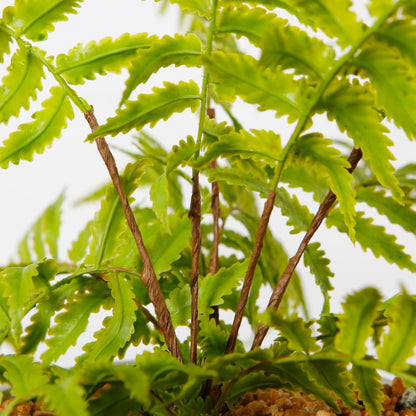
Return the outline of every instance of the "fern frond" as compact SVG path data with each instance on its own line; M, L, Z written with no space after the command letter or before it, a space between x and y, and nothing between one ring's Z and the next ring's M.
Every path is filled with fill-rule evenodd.
M4 141L3 145L0 149L0 167L7 168L9 163L18 164L22 160L32 161L35 153L42 153L46 148L51 146L53 140L61 135L61 131L67 126L67 119L72 119L74 115L71 103L68 98L65 91L60 87L52 87L51 92L51 97L43 102L43 109L33 114L34 121L30 123L20 125L18 131L12 133L8 139Z
M285 188L281 187L276 191L275 205L281 209L282 215L286 216L288 219L286 224L290 227L293 227L290 233L293 234L301 232L307 230L313 218L313 217L309 210L306 206L300 204L298 198L294 195L290 195L288 191Z
M175 37L165 36L159 39L154 39L150 44L148 49L137 50L137 55L129 67L129 77L126 82L126 87L123 93L120 105L124 103L130 96L132 92L139 84L147 81L150 76L161 68L173 65L177 66L184 65L188 67L200 66L200 57L202 53L202 47L200 39L193 34L181 35L176 34Z
M199 289L200 295L198 301L198 309L200 313L206 316L210 314L211 310L210 308L214 305L220 305L224 302L223 297L231 293L232 289L238 286L238 284L244 277L248 265L248 261L238 262L227 268L221 268L216 274L212 275L210 274L200 281L200 285Z
M134 128L141 129L144 125L148 124L152 127L160 120L167 120L174 112L181 112L188 108L195 112L199 106L200 98L199 87L195 82L191 81L187 83L183 81L176 85L165 81L164 88L153 88L153 93L139 95L137 101L130 101L126 102L125 108L117 110L117 116L108 119L106 124L101 125L97 130L89 135L87 139L92 140L97 137L109 134L114 136L121 132L125 133Z
M334 273L330 270L328 266L330 262L325 256L325 252L319 249L320 247L320 243L317 242L309 244L304 253L304 263L306 267L309 267L311 273L315 276L315 280L316 284L320 287L321 292L324 297L324 310L329 308L329 296L328 292L334 289L332 285L331 286L330 278L334 276Z
M76 264L85 258L92 234L91 231L94 223L91 219L86 225L84 229L80 231L77 239L72 243L71 247L68 251L68 258L75 264Z
M316 30L320 29L328 36L332 38L337 38L338 44L342 47L347 47L359 39L363 31L361 23L357 21L357 17L355 13L350 10L351 4L351 0L268 0L249 0L250 3L262 4L269 8L279 7L284 9L298 18L300 22Z
M119 73L123 67L128 66L133 59L135 59L137 50L148 49L157 37L144 34L131 35L129 34L124 34L115 40L109 37L104 38L98 42L92 41L85 45L79 44L64 54L58 55L56 59L56 72L64 77L70 84L82 84L87 80L95 79L96 74L104 75L108 72L112 72Z
M416 63L416 30L415 26L409 18L405 20L394 20L387 23L377 30L377 34L378 38L392 46L396 47L400 52L403 55L409 58L414 66Z
M36 99L37 90L42 89L42 79L44 76L43 65L33 54L31 49L21 46L13 56L8 70L8 74L3 77L0 89L0 122L7 122L11 116L17 116L22 108L28 109L30 98Z
M1 29L1 23L0 25L0 63L1 65L4 61L4 56L10 53L10 44L12 40L11 36L6 32Z
M195 13L202 17L207 19L210 18L210 4L208 0L169 0L169 2L173 4L177 4L180 8L182 10L185 12L194 14ZM159 1L161 0L154 0Z
M332 147L332 141L328 139L324 139L322 135L313 133L302 136L296 143L293 151L295 155L313 163L319 166L313 170L318 174L328 178L329 184L332 191L337 197L340 204L340 209L344 216L345 223L348 227L350 236L353 238L354 234L355 216L355 192L352 186L352 176L348 172L349 162L343 158L341 154L336 148Z
M109 360L116 356L121 348L123 348L130 339L134 329L134 322L136 318L135 312L137 307L134 301L134 296L130 281L121 274L115 273L106 275L106 281L111 291L111 295L114 300L114 304L112 316L105 318L103 325L103 329L94 334L97 341L86 345L83 349L87 352L80 357L82 361L86 360L90 361Z
M388 118L393 120L396 125L403 128L409 138L416 138L416 118L413 113L413 109L416 105L416 73L414 69L410 67L408 62L400 56L394 48L390 48L387 44L374 42L366 48L356 57L353 60L354 65L364 70L364 74L369 77L376 92L377 103L384 108Z
M314 80L319 79L323 79L330 69L335 56L334 50L323 42L315 38L310 37L304 32L298 28L293 26L287 26L285 27L274 27L263 41L261 46L262 52L260 63L267 67L274 68L278 67L283 70L288 69L293 69L297 75L306 75Z
M64 21L68 20L67 14L77 14L76 8L80 7L81 0L17 0L14 7L10 6L4 10L3 17L6 23L13 27L19 36L25 35L28 38L35 41L45 40L49 32L54 31L54 22Z
M234 130L217 137L217 141L208 146L204 155L198 159L195 163L201 166L221 156L229 157L236 156L245 159L249 159L263 164L267 164L273 167L280 158L281 148L281 140L280 136L272 131L258 130L253 129L249 132L243 129L238 132ZM205 135L212 136L209 125L204 130Z
M365 367L357 365L353 365L351 369L355 385L358 391L358 399L363 402L365 408L371 416L381 416L385 410L382 405L384 396L383 391L383 386L381 382L381 377L375 369Z
M367 288L348 296L343 304L343 313L339 315L339 320L338 324L339 332L335 339L335 347L340 351L350 357L351 361L354 361L363 358L367 352L366 342L370 337L372 333L372 326L376 317L381 297L379 292L375 289L371 288Z
M390 263L394 264L403 269L405 268L416 273L416 266L408 254L404 252L404 247L396 243L396 237L387 233L384 227L373 224L373 219L364 217L364 212L357 212L356 220L355 233L356 241L360 244L364 251L370 249L377 258L381 256ZM348 231L338 210L333 210L329 215L326 222L328 226L335 226L343 233Z
M171 150L169 154L167 154L166 159L166 170L168 174L170 173L179 166L183 164L193 156L197 150L197 145L195 141L192 136L188 136L186 141L181 140L178 145L174 145Z
M402 293L393 300L392 305L392 310L390 314L391 322L389 326L389 332L384 335L382 343L378 346L377 351L380 362L384 365L386 370L405 370L409 367L405 360L412 356L415 347L416 331L416 300L411 296L406 293Z
M362 201L375 208L376 208L380 215L385 215L392 223L400 225L405 230L413 234L416 234L416 213L411 206L398 204L392 197L388 196L384 190L377 190L373 187L359 187L357 191L357 200Z
M109 186L106 196L102 201L100 209L95 215L94 222L90 229L93 237L90 242L88 250L88 254L85 259L85 264L97 266L108 261L116 255L116 250L122 243L119 238L126 227L123 209L118 195L113 186ZM144 168L147 163L143 160L133 164L129 164L126 168L122 176L122 183L128 198L136 188L138 181L144 172Z
M403 192L398 185L397 179L394 175L394 167L389 162L395 158L388 149L394 143L384 134L389 131L381 122L379 115L374 109L375 105L373 94L368 90L360 86L357 81L352 84L344 83L338 85L325 96L322 102L323 107L327 109L329 119L335 119L341 131L346 131L349 136L353 139L356 147L362 150L364 159L368 161L374 174L382 185L391 190L395 199L401 201L403 196Z
M55 325L48 332L48 338L46 341L48 348L41 356L42 362L48 365L57 360L60 356L64 354L71 345L75 345L80 335L85 331L92 313L98 312L103 301L103 297L107 296L107 291L101 290L102 294L95 290L93 293L79 293L72 299L68 299L64 311L58 314L55 318Z
M212 360L219 356L223 355L227 345L229 334L227 330L220 324L216 324L215 320L211 319L203 319L199 322L201 327L199 332L200 340L200 345L202 350L202 354L205 360Z
M66 375L68 376L61 377L53 383L41 386L38 390L39 394L47 405L49 409L53 410L61 416L71 416L73 415L86 416L90 415L87 409L87 402L84 398L85 394L85 390L81 387L78 375Z
M149 195L153 203L153 209L158 218L160 219L165 229L170 232L168 220L168 216L169 198L170 194L169 189L169 184L166 172L164 172L151 186Z
M219 87L217 91L219 99L224 101L233 102L238 96L248 103L253 104L257 104L259 111L271 110L275 111L277 117L287 115L289 122L297 120L303 112L307 105L308 100L305 90L305 85L300 81L295 81L292 76L279 71L275 72L261 68L258 61L252 57L247 55L233 54L227 54L220 52L215 52L209 57L204 58L207 69L210 73L212 82L218 83ZM234 68L239 68L237 72Z
M181 287L177 287L171 291L167 300L167 304L172 320L174 326L177 327L181 325L189 325L190 320L191 316L191 296L190 289L189 285L185 285Z
M276 14L268 12L263 7L249 7L245 5L239 5L237 9L235 6L229 6L224 8L219 16L218 23L216 30L216 34L218 35L226 33L234 33L239 37L244 36L252 43L256 46L260 47L267 32L272 28L276 26L283 27L287 24L286 20L279 18Z
M6 370L4 376L10 383L12 394L17 398L33 397L34 393L42 386L46 385L49 381L49 376L46 375L44 370L40 363L34 363L32 357L23 354L21 355L3 355L0 359L0 366Z

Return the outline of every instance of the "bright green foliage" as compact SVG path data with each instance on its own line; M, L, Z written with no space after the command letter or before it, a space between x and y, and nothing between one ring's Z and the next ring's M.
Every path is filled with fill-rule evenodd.
M340 210L343 214L345 223L348 227L350 236L354 238L355 213L354 206L355 202L354 195L354 191L351 186L352 178L345 168L349 168L349 163L342 158L340 153L331 146L331 141L323 138L323 136L315 134L302 136L295 147L294 151L295 155L312 163L314 173L328 178L329 184L332 191L337 197L340 204Z
M192 111L196 111L200 98L199 89L196 83L192 81L188 83L182 81L177 85L166 82L164 84L164 88L153 88L153 94L145 94L139 95L136 101L128 101L123 109L117 111L117 116L107 120L107 123L101 126L93 133L89 134L89 139L93 139L102 135L110 134L114 136L120 133L125 133L134 128L140 129L148 123L152 127L160 120L167 120L174 112L181 112L190 107Z
M258 104L258 111L274 110L277 116L287 115L290 121L294 121L302 115L302 109L306 107L307 103L307 98L302 87L302 82L298 81L294 81L291 75L280 72L274 72L262 69L256 60L250 56L239 54L227 54L220 52L215 52L211 57L207 58L205 63L212 77L212 81L216 83L216 91L220 100L229 101L233 101L238 96L248 103L253 104ZM238 72L234 71L236 67L240 68Z
M184 36L177 35L174 37L165 36L160 39L152 39L148 49L138 50L136 58L132 62L129 68L129 77L126 82L126 88L123 94L121 103L124 103L130 96L133 90L141 83L146 82L151 75L157 72L160 68L172 65L178 66L182 65L191 66L199 66L201 51L201 43L198 37L192 34Z
M162 7L177 4L184 25L181 32L167 36L139 33L81 43L56 56L35 46L82 5L80 0L15 0L14 6L4 8L0 28L0 62L7 62L0 88L0 122L6 124L14 116L27 116L22 110L41 109L3 140L0 150L0 167L7 168L44 152L74 118L73 105L85 114L95 103L87 103L79 94L81 84L94 88L96 76L122 72L127 78L119 109L86 138L103 147L105 135L133 135L132 150L116 147L132 162L121 170L120 181L141 234L132 235L119 195L112 184L92 191L83 201L101 202L95 216L85 224L66 256L59 251L62 195L37 219L18 247L17 264L0 264L0 340L15 349L14 355L0 356L0 382L10 383L15 397L3 413L9 415L17 403L35 400L62 416L149 414L158 416L221 415L245 393L257 388L280 387L312 394L339 410L339 400L353 409L363 404L371 416L381 416L381 392L377 369L391 372L416 388L415 367L408 364L416 345L416 300L405 292L384 303L377 289L367 288L346 297L341 314L332 314L330 261L314 225L326 222L387 261L416 273L414 260L387 230L367 214L367 208L375 208L389 224L416 235L416 164L395 167L392 139L383 118L401 127L410 140L416 136L416 60L415 1L372 0L366 3L374 21L359 21L348 0L164 0ZM233 353L223 355L230 343L230 324L238 304L243 322L255 333L262 323L279 331L269 348L250 348L240 333ZM323 294L322 314L310 318L300 273L290 268L302 258ZM186 110L200 113L183 130L177 126L175 145L168 147L166 141L147 129ZM201 253L197 252L198 236L189 219L192 178L198 177L201 197ZM292 273L278 310L268 307L262 294L273 289ZM192 302L197 308L196 359L190 360L193 342L179 327L190 327ZM84 347L71 371L58 366L74 345ZM100 328L94 328L94 340L82 345L96 312L108 311ZM155 349L137 356L134 364L114 363L144 344ZM184 363L175 357L176 347L164 325L170 321L181 336L178 343ZM324 134L320 121L326 117L346 138ZM151 91L151 82L171 71L176 83L165 82ZM361 149L364 158L351 167L347 157L354 147ZM190 277L198 265L198 297L192 299ZM42 102L39 95L45 77L54 84ZM183 78L183 67L198 69L195 79ZM267 127L262 120L270 114L255 114L256 109L277 116ZM115 183L116 170L111 157L104 156ZM239 298L244 279L249 289L246 300ZM287 248L289 239L300 243L298 248Z
M393 119L397 126L402 127L405 131L409 138L416 138L416 118L411 110L416 104L415 70L409 66L405 60L400 59L400 57L394 49L387 48L384 43L376 43L370 47L365 48L353 61L355 65L364 70L365 75L369 77L376 91L378 104L383 106L386 112L387 117Z
M36 99L37 90L41 89L41 81L44 76L44 69L40 61L34 55L31 49L21 46L13 56L8 70L8 74L2 79L2 84L0 88L0 122L7 122L10 117L18 115L22 108L28 109L30 98Z
M356 218L355 234L356 240L364 250L370 249L377 258L381 256L390 263L395 264L401 268L406 268L412 272L416 271L416 266L408 254L403 251L404 247L396 243L396 237L390 234L387 234L384 227L379 225L373 224L373 220L370 218L366 218L362 212L358 212ZM341 232L347 232L344 222L338 210L333 210L329 216L327 222L328 226L335 225Z
M51 97L43 102L43 109L32 115L34 121L20 126L18 131L12 133L8 139L4 141L3 145L0 149L0 166L5 169L10 162L16 164L23 160L32 160L35 153L42 153L46 148L51 146L53 139L60 136L62 129L66 128L67 119L72 119L74 115L71 103L70 103L64 90L59 87L53 87L51 91Z
M398 186L397 179L393 176L394 169L389 161L394 158L389 149L393 142L384 134L389 131L384 125L380 124L380 115L374 110L375 104L374 99L370 91L358 87L358 83L344 83L331 90L324 98L322 104L328 111L329 119L335 118L339 126L342 131L346 130L347 134L354 140L354 145L362 150L364 159L368 160L375 175L382 185L390 189L397 200L401 202L402 196L402 191Z
M64 416L78 415L83 416L88 416L87 408L87 404L84 399L85 392L79 384L77 376L66 376L66 377L58 379L55 383L42 386L39 389L40 396L43 396L49 408L53 410L58 414Z
M358 397L364 404L370 415L377 415L382 414L383 410L384 410L381 404L384 398L383 389L380 376L375 369L365 367L358 365L354 365L352 368L352 374L359 393Z
M313 79L324 79L331 67L332 62L334 58L334 51L323 42L315 38L309 37L306 33L295 27L288 26L282 27L277 26L268 34L267 38L263 38L262 53L260 63L265 66L272 68L279 67L283 70L288 69L293 69L298 75L305 75Z
M388 335L386 334L382 344L378 348L378 354L381 360L385 362L388 370L396 369L400 370L409 368L406 361L413 353L415 347L414 342L416 330L415 315L416 317L416 300L405 292L395 299L391 316L392 322Z
M263 41L270 30L271 27L282 27L287 23L286 20L279 18L275 13L268 13L263 7L254 7L250 8L245 5L241 5L237 8L231 6L225 7L220 14L217 30L217 34L234 33L239 37L244 36L252 43L259 48Z
M32 40L39 41L46 39L49 32L53 31L55 22L68 20L67 14L73 14L77 12L76 8L80 7L81 0L17 0L14 7L9 7L4 10L3 17L6 23L15 29L19 36L23 35Z
M329 298L329 291L334 290L329 279L335 275L328 267L330 260L325 257L325 252L319 249L320 247L320 243L316 242L314 243L310 243L305 251L304 258L305 266L309 267L310 271L315 277L315 283L319 286L324 297L325 303L324 307L328 312L329 304L328 305Z
M134 302L133 292L129 280L121 274L114 273L107 275L107 282L111 291L111 295L114 300L113 315L104 319L104 328L94 335L97 341L85 346L86 354L82 359L94 360L98 361L111 359L117 355L119 350L129 341L133 331L133 326L135 319L135 311L137 307Z
M371 335L372 325L375 319L380 299L380 295L375 289L369 288L352 295L349 295L343 305L344 313L340 318L338 325L340 331L336 339L335 347L342 352L346 354L353 360L363 358L367 352L365 346L365 342Z
M95 79L96 74L104 75L108 72L112 72L119 73L123 67L129 64L135 59L137 50L148 49L157 38L146 34L133 35L125 34L116 39L106 37L99 42L91 41L85 45L79 44L75 47L64 54L58 55L56 59L56 72L64 77L70 84L81 84L88 80Z

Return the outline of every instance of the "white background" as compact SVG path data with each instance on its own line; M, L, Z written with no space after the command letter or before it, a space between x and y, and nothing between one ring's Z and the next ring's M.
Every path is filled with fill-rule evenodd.
M33 162L23 162L18 166L12 165L6 170L0 170L0 264L4 264L12 258L18 242L47 205L53 202L61 192L65 190L66 199L63 217L63 233L61 241L61 255L65 258L65 251L97 208L95 204L74 207L73 202L107 181L107 173L94 145L83 142L90 130L82 114L75 108L76 117L61 138L55 141L52 148L35 157ZM151 1L127 0L85 0L78 14L69 17L69 23L57 23L55 32L50 34L48 40L39 45L53 55L64 52L79 42L98 40L106 36L117 37L126 32L133 34L144 32L161 35L175 33L178 26L178 15L175 6L170 12L163 15L159 14L160 5ZM371 253L363 253L359 246L354 247L346 237L323 226L316 235L331 260L330 266L335 275L332 282L336 289L333 293L332 305L336 311L346 293L368 285L377 286L387 298L392 295L403 285L411 292L416 293L415 276L381 260L376 260ZM73 88L94 107L100 123L113 114L118 105L122 88L127 72L123 71L121 75L109 75ZM197 129L197 115L186 112L159 124L151 132L169 146L191 134L195 136ZM235 112L243 122L245 128L256 128L273 129L281 135L283 141L287 140L293 127L277 121L271 112L256 113L251 106L238 102ZM393 129L392 137L395 143L393 151L397 159L394 163L399 166L414 160L415 144L404 137L400 131ZM289 235L276 209L269 224L276 235L283 236L289 255L293 255L302 235ZM181 67L170 70L163 70L151 79L152 85L160 85L165 76L172 80L187 79L191 76L200 84L202 77L198 70L189 70ZM313 283L313 277L300 268L309 297L308 302L313 314L318 314L322 304L321 295ZM406 246L406 250L416 261L415 237L406 233L398 232L398 241ZM335 127L321 118L319 123L328 137L339 137L339 133ZM5 140L18 123L12 118L8 126L0 125L0 141ZM133 133L110 139L108 143L128 147ZM29 122L34 106L30 111L22 113L19 122ZM356 1L355 6L362 16L366 18L363 1ZM123 166L127 160L122 154L115 152L119 165ZM147 92L150 86L138 89L137 93ZM0 69L0 75L6 72L7 62ZM377 218L376 223L387 224L383 218ZM396 227L389 227L392 233L398 231ZM2 4L13 4L8 0L3 0ZM269 299L263 298L261 302L266 304Z

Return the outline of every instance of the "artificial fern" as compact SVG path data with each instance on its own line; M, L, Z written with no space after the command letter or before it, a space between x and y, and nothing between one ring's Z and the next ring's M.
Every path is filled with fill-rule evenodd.
M186 33L166 36L138 33L79 44L55 57L39 48L58 22L64 22L83 8L80 0L16 0L14 5L4 8L0 26L0 63L8 62L0 89L0 124L29 111L32 120L21 123L0 146L0 168L33 160L63 135L76 110L83 113L91 129L86 141L96 143L113 183L91 194L86 200L102 200L94 218L87 222L65 256L59 246L63 195L48 207L20 242L15 263L0 265L0 340L13 346L15 353L0 356L0 381L10 384L13 397L2 413L8 415L18 403L34 400L60 415L125 415L132 412L158 415L225 414L246 391L273 386L313 394L340 411L340 401L351 408L365 407L372 416L383 414L379 369L401 377L409 386L416 386L415 369L409 362L415 347L415 298L404 291L385 302L376 288L366 288L347 296L341 313L334 313L331 297L333 271L323 240L311 242L323 221L378 257L414 273L416 264L395 236L361 209L373 207L389 222L414 235L416 228L415 163L396 168L387 120L402 129L409 139L416 137L414 109L416 105L414 0L371 0L368 5L371 23L361 22L350 8L350 0L211 0L172 0L181 10ZM91 107L78 93L78 86L110 73L126 74L125 90L120 91L120 107L100 126ZM145 130L184 111L199 112L193 133L176 132L177 143L167 151L163 139L154 137ZM310 318L297 266L302 257L323 295L321 316ZM66 353L86 335L89 321L102 308L110 312L69 370L58 366ZM131 161L120 174L104 136L132 135L133 150L124 151ZM198 70L202 79L167 82L144 93L140 90L165 68L179 73L183 65ZM234 104L240 100L260 112L270 112L290 130L249 124ZM300 241L295 254L287 251L284 230L272 233L272 210L284 218L288 232ZM115 365L114 360L139 344L152 344L155 350L138 355L134 363ZM327 137L315 121L319 115L335 122L344 138ZM238 332L244 318L254 336L252 349ZM270 326L277 331L269 346L260 348ZM39 98L48 77L54 82L47 98ZM179 340L174 328L189 326L191 334ZM268 304L257 301L264 288L273 292ZM136 198L138 188L149 190L146 203ZM246 39L256 52L247 54L239 39ZM233 312L232 322L224 318L226 310ZM260 213L258 199L267 198ZM306 193L313 199L313 209L307 201ZM282 9L291 19L280 18Z

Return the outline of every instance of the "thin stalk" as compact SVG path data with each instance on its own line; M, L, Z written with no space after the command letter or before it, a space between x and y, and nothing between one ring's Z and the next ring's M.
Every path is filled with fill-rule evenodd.
M107 143L103 137L97 137L96 142L97 148L107 168L114 186L120 198L127 222L136 243L137 248L143 262L143 266L141 278L148 291L150 299L153 304L169 350L179 361L183 362L183 358L175 332L171 318L170 313L168 309L149 255L143 241L141 233L136 221L120 178L114 157L111 152ZM98 124L92 109L84 114L84 115L93 132L98 128Z
M311 239L326 217L337 199L335 194L330 190L321 204L307 231L304 236L294 256L290 258L287 266L277 283L270 298L268 307L277 310L281 303L282 299L295 270ZM268 331L269 327L263 324L260 324L252 344L252 349L260 347ZM348 159L351 166L347 170L351 173L353 172L362 156L362 153L360 149L353 149Z
M399 0L390 11L379 18L372 27L368 29L358 41L334 66L323 81L320 86L315 97L311 102L308 109L299 120L288 142L283 149L281 159L275 167L274 175L270 183L270 190L267 201L274 200L280 179L290 153L313 114L316 107L329 86L347 62L351 60L365 41L377 31L390 15L394 13L403 2L403 0ZM226 354L232 352L235 346L239 329L243 316L257 263L260 256L273 205L270 206L266 201L260 221L268 221L257 228L256 238L248 269L244 280L243 287L238 304L226 350Z
M197 360L198 317L198 291L199 265L201 253L202 236L201 233L201 199L199 183L199 171L194 168L192 172L192 193L190 207L188 217L190 218L192 230L192 259L190 284L191 290L191 325L190 330L191 334L190 351L190 362L195 364ZM205 69L202 84L202 94L197 137L197 149L194 156L195 160L199 157L202 145L202 138L203 130L207 109L208 94L209 74ZM211 12L211 21L209 29L205 54L210 56L212 49L213 36L215 31L218 0L213 0Z

